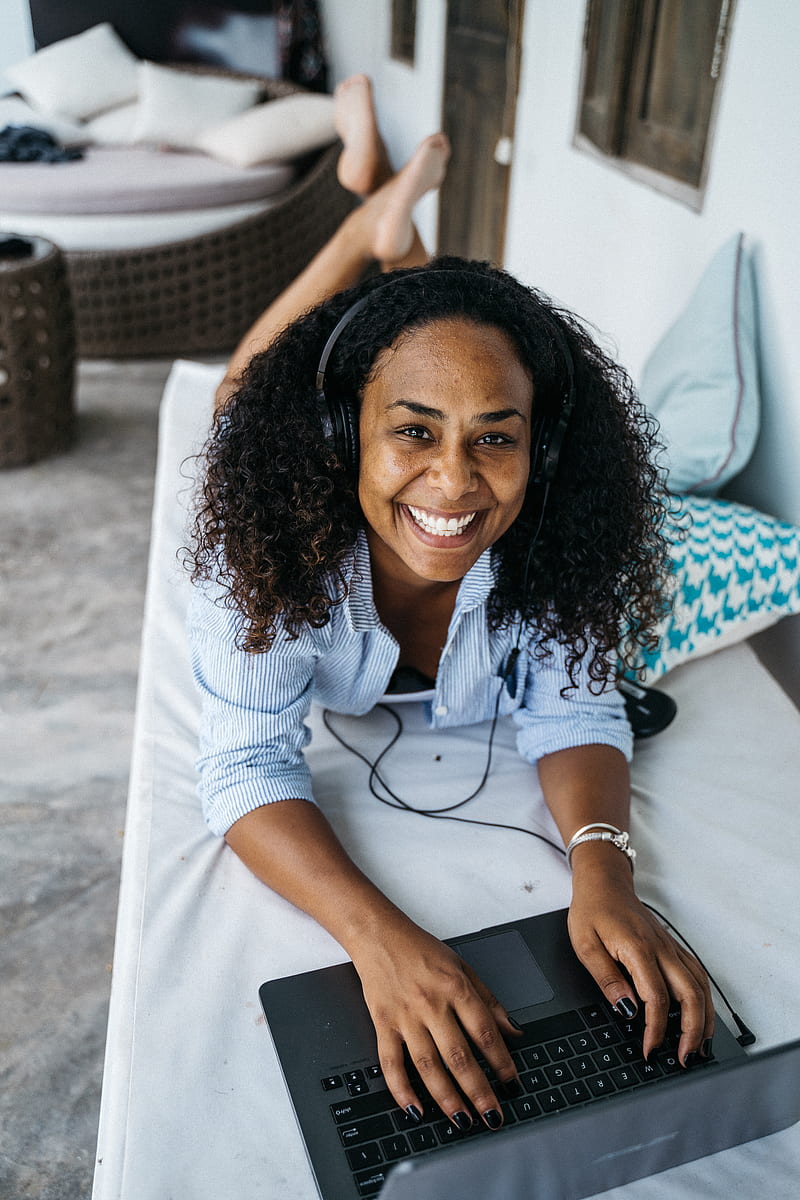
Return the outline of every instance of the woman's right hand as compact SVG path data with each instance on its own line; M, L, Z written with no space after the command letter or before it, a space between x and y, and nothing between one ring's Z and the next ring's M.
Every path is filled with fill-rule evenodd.
M401 1108L422 1114L424 1101L409 1079L403 1048L432 1098L458 1129L471 1126L475 1113L492 1130L503 1124L499 1098L473 1054L475 1049L484 1057L505 1095L513 1094L519 1077L504 1038L519 1036L503 1007L468 965L454 951L401 915L379 939L374 938L351 954L362 983L364 997L377 1033L379 1060L387 1086Z

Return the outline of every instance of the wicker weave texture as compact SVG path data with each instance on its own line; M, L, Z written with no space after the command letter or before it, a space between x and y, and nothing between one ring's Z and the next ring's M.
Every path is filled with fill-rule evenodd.
M64 259L60 249L37 237L34 256L24 259L0 259L0 467L24 465L67 448L71 441L74 429L73 387L74 383L75 344L69 287Z
M261 312L297 275L334 232L354 203L354 198L339 185L335 172L340 147L337 143L301 165L300 179L267 211L216 232L140 250L66 252L72 293L79 354L84 357L113 357L230 352ZM264 97L279 98L301 90L285 81L262 80ZM236 72L214 69L212 73L243 77ZM193 67L194 71L211 72L208 67Z
M272 209L213 233L142 250L103 252L67 252L67 259L74 306L79 354L85 357L112 357L229 352L261 312L296 276L333 233L353 204L353 198L339 186L336 176L337 147L331 147Z

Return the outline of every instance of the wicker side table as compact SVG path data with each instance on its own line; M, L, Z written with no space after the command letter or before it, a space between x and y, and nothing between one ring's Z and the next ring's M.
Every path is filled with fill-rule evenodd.
M72 309L65 265L60 249L39 237L15 239L10 233L0 235L0 467L20 466L65 449L71 441L74 424L73 390L74 384L75 346ZM26 248L19 243L28 243L30 252L19 257L12 250Z

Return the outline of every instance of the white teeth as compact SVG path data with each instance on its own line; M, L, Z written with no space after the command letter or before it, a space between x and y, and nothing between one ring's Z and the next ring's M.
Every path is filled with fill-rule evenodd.
M462 532L475 519L476 511L457 517L446 518L442 516L434 517L428 514L426 510L421 509L408 505L408 509L417 524L427 532L439 536L454 536Z

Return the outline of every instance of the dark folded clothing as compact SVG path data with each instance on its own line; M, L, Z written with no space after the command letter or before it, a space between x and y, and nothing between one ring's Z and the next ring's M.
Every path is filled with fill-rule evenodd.
M47 131L30 126L7 125L0 132L0 162L40 162L53 163L69 161L82 158L84 153L79 149L62 147Z

